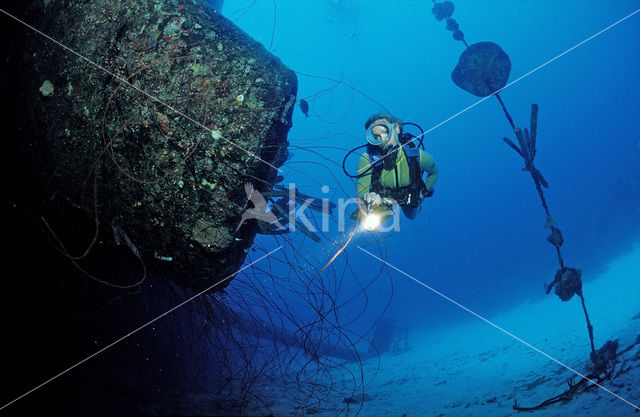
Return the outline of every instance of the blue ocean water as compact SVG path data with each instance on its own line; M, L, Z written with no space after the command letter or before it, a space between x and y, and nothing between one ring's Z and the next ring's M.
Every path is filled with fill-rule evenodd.
M347 150L364 143L363 121L384 106L403 120L418 123L427 131L425 146L434 156L440 172L434 197L425 202L421 215L413 222L403 218L400 232L384 238L387 261L466 306L487 315L524 300L544 297L543 282L549 282L558 268L554 248L546 241L545 216L534 185L519 156L502 141L503 136L516 140L496 99L481 101L453 84L450 75L463 48L431 13L432 2L408 1L280 1L225 2L222 12L298 74L300 98L307 98L312 108L308 119L296 108L289 140L292 146L322 151L322 157L302 150L284 167L285 182L294 182L311 195L321 195L320 186L328 184L335 199L354 194L353 185L338 166ZM540 105L536 164L551 186L544 194L566 241L563 251L566 264L583 269L585 282L596 275L611 258L628 249L640 234L640 134L637 128L640 60L634 40L640 33L637 14L590 39L589 38L636 10L639 2L480 2L458 1L454 15L468 42L491 41L501 45L513 63L509 81L518 81L500 93L517 126L528 127L531 103ZM467 313L396 273L393 299L389 313L418 329L462 319ZM376 260L354 248L365 239L358 235L348 249L350 266L365 275L379 266ZM372 303L386 299L387 293L371 293ZM357 159L351 159L350 169L354 172ZM302 250L314 252L313 242Z
M546 215L522 159L502 141L503 136L516 140L496 98L481 100L454 85L450 76L464 48L431 13L431 1L335 1L227 2L221 11L299 75L299 97L309 101L311 109L308 119L296 108L289 140L297 155L284 166L285 182L294 183L310 195L323 196L320 186L329 185L333 201L355 195L352 181L341 172L340 163L348 150L365 143L363 121L384 107L404 121L419 123L426 131L425 144L440 169L434 197L426 201L417 220L401 219L401 232L374 236L360 229L334 264L335 269L347 268L368 283L366 306L361 302L348 303L339 311L355 333L371 335L371 322L385 316L408 326L410 347L428 350L413 334L432 334L460 323L478 321L465 308L486 318L515 306L556 296L545 294L543 284L551 282L559 266L554 247L547 242ZM565 265L582 269L585 283L598 277L612 260L629 251L640 236L640 133L637 129L640 62L635 41L640 33L638 15L619 21L638 9L639 2L537 2L457 1L454 15L469 44L489 40L500 45L509 56L512 66L509 82L515 82L500 94L517 126L528 127L532 102L539 105L536 164L551 186L544 191L552 215L566 238L562 250ZM537 324L507 329L536 341L534 334L544 337L544 323L556 322L560 313L573 322L576 358L585 357L589 346L581 309L574 304L564 310L537 311ZM317 259L335 252L339 246L326 250L308 241L294 249ZM415 358L410 357L388 379L395 384L413 373ZM414 390L397 387L399 405L387 408L401 416ZM511 360L529 369L540 369L539 358L524 353ZM341 282L340 294L356 294L362 283L349 277ZM617 298L596 303L624 303L637 310L637 298ZM611 333L600 325L596 326L596 349ZM361 245L393 266L380 273L383 263L357 248ZM422 389L416 376L413 383L433 401L434 388L427 382ZM347 243L348 235L331 230L325 237ZM487 326L479 339L491 341L498 331ZM588 291L585 296L587 306L605 316L602 304L591 305ZM539 399L559 394L553 390L538 389ZM565 357L543 340L538 346ZM357 158L350 158L346 168L354 173ZM459 378L470 378L461 360ZM527 322L530 313L524 310L516 321ZM619 402L619 413L631 412L628 406ZM363 414L383 412L372 405ZM473 397L471 390L457 399ZM443 349L457 352L458 344ZM468 415L456 408L452 415ZM423 404L408 409L423 410Z
M194 294L165 281L153 270L144 285L130 293L111 293L76 271L60 268L23 279L23 265L10 271L14 280L24 284L2 326L21 329L19 310L29 308L30 338L24 340L10 331L13 362L26 368L10 375L20 381L11 388L9 400L36 387L46 388L18 404L52 412L179 414L276 415L512 415L513 389L533 395L528 405L558 394L570 374L545 357L488 326L469 312L493 319L534 345L581 371L589 357L589 344L579 300L563 303L543 290L559 268L555 251L547 239L546 216L523 160L501 140L515 137L496 99L481 100L455 86L450 75L464 48L431 13L432 2L367 0L220 0L209 2L298 74L298 98L310 102L309 118L296 105L288 138L292 155L282 167L283 185L292 184L308 195L338 203L355 196L355 187L340 166L348 151L365 143L364 120L384 107L406 122L419 123L427 132L423 141L440 169L435 195L423 203L422 212L413 222L401 216L399 231L378 233L361 230L350 217L353 205L344 210L344 230L339 229L340 210L335 211L317 243L298 230L283 236L258 236L244 264L256 263L236 276L223 294L206 295L184 305ZM626 327L636 335L640 310L635 243L640 240L640 142L638 94L640 14L638 1L457 1L454 16L469 43L492 40L511 57L511 85L500 93L517 126L528 127L531 103L540 105L536 164L551 186L544 192L553 216L564 233L562 252L566 265L583 269L586 302L595 328L596 348ZM393 319L397 329L407 329L407 344L394 353L380 345L374 355L370 346L385 319ZM42 280L58 287L58 294L80 295L65 316L64 302L41 289ZM31 284L36 295L54 305L48 318L31 305ZM615 391L640 398L635 380L627 383L622 375ZM133 271L118 257L110 274L124 275ZM357 392L374 398L362 408L348 400ZM628 358L628 375L638 375L640 355ZM614 399L601 391L602 398L580 397L606 407ZM610 415L632 413L625 403L615 402ZM355 172L357 156L346 159L347 171ZM318 229L323 219L306 210ZM38 261L42 251L26 246ZM64 379L48 379L66 369ZM602 275L614 260L613 274ZM557 415L559 408L548 408L549 415ZM497 392L486 392L494 380ZM52 323L64 328L42 329ZM363 362L352 360L356 350Z

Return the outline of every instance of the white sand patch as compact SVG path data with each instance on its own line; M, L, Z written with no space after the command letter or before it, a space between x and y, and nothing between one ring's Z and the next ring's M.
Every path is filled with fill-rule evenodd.
M411 340L412 350L400 355L382 355L379 367L376 360L365 363L365 375L375 376L365 391L373 398L365 403L359 416L507 416L524 414L512 409L516 396L520 406L533 406L564 391L571 376L576 383L579 378L561 365L477 318L473 318L468 323L427 335L416 335ZM562 302L552 294L538 302L528 302L489 319L493 323L578 372L585 373L589 360L590 345L581 303L577 296L568 302ZM584 285L586 304L594 330L596 349L609 339L620 339L620 351L632 343L640 333L640 319L632 319L640 310L640 245L610 264L608 270L595 280ZM565 404L557 403L533 412L537 416L593 415L602 416L638 416L633 407L604 390L595 387ZM603 386L636 405L640 405L640 344L623 356L625 363L618 365L618 369L630 369L612 381L606 381Z
M279 383L265 388L265 398L274 398L268 411L278 416L308 415L319 416L353 415L383 417L419 417L470 416L476 417L525 416L548 417L571 416L592 416L603 417L640 416L633 406L597 387L577 395L568 403L556 403L530 413L513 410L514 398L522 406L534 406L568 389L567 380L579 381L579 377L546 355L583 374L588 372L590 345L581 303L577 296L565 303L552 294L539 301L527 301L516 307L487 319L533 347L528 346L472 315L467 323L428 333L422 332L409 335L410 351L398 354L386 354L363 363L366 399L362 404L346 404L340 396L341 389L331 393L318 405L292 407L290 399L297 387L291 387L283 392ZM632 344L640 334L640 318L633 319L640 313L640 243L610 264L606 272L584 286L583 290L594 331L596 350L609 339L620 339L619 351ZM616 369L626 371L605 382L603 386L633 404L640 405L640 343L622 356ZM351 368L357 380L361 371L355 364L342 364ZM319 386L340 383L336 379L324 380L318 379ZM265 415L263 408L246 411L251 415ZM301 405L307 398L303 392L297 392ZM354 380L344 381L344 387L352 386Z

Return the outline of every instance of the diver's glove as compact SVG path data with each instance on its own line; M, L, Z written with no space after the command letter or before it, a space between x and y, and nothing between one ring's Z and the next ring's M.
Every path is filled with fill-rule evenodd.
M432 188L427 190L426 191L424 194L425 197L432 197L435 191L435 190L436 189Z
M369 192L364 195L364 199L365 203L369 204L374 208L379 206L382 204L382 200L381 196L374 192Z

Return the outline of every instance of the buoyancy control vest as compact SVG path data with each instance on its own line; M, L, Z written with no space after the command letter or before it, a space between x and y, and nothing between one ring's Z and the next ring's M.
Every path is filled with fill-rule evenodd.
M370 191L378 194L382 197L390 198L396 201L400 206L409 207L418 207L422 201L426 187L422 177L423 171L420 166L420 149L414 144L413 140L414 136L408 133L402 133L400 136L401 147L399 147L398 152L404 152L408 164L410 181L409 185L402 187L385 187L381 180L381 175L384 168L383 159L383 155L379 147L370 145L367 147L367 151L371 165L371 182ZM398 168L395 159L393 168L396 178L396 185L399 181L398 172Z

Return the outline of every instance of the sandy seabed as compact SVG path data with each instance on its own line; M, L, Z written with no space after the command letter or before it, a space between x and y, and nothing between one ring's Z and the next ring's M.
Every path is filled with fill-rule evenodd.
M321 416L340 415L413 417L418 416L504 416L531 415L543 417L558 416L596 416L603 417L640 416L640 343L618 358L613 378L576 395L568 402L559 402L531 412L513 410L514 400L522 407L534 406L568 389L567 381L579 382L580 378L573 370L586 375L588 371L590 346L584 316L579 298L575 297L568 302L562 302L553 294L541 300L527 302L493 317L485 317L491 324L471 315L468 322L435 332L413 333L409 335L410 351L398 354L386 354L363 363L365 381L365 401L360 405L341 403L331 408L286 409L285 403L273 408L273 415L308 415ZM640 335L640 241L632 249L609 264L605 272L582 287L594 332L596 350L608 340L619 339L618 352L635 343Z
M585 374L589 360L589 341L582 307L577 296L565 304L554 295L539 301L526 303L487 319L511 335L475 317L465 324L447 329L435 334L410 334L411 351L397 355L384 355L374 363L365 363L365 373L378 372L375 378L365 389L371 399L364 402L359 416L512 416L526 414L541 416L640 416L640 343L619 358L613 380L604 381L601 388L593 386L566 403L556 403L530 413L513 410L514 398L522 406L534 406L568 389L567 379L577 382L581 378L566 367ZM640 242L630 252L622 255L608 266L607 270L596 279L585 284L583 290L594 331L596 350L609 339L619 339L619 352L634 343L640 335Z

